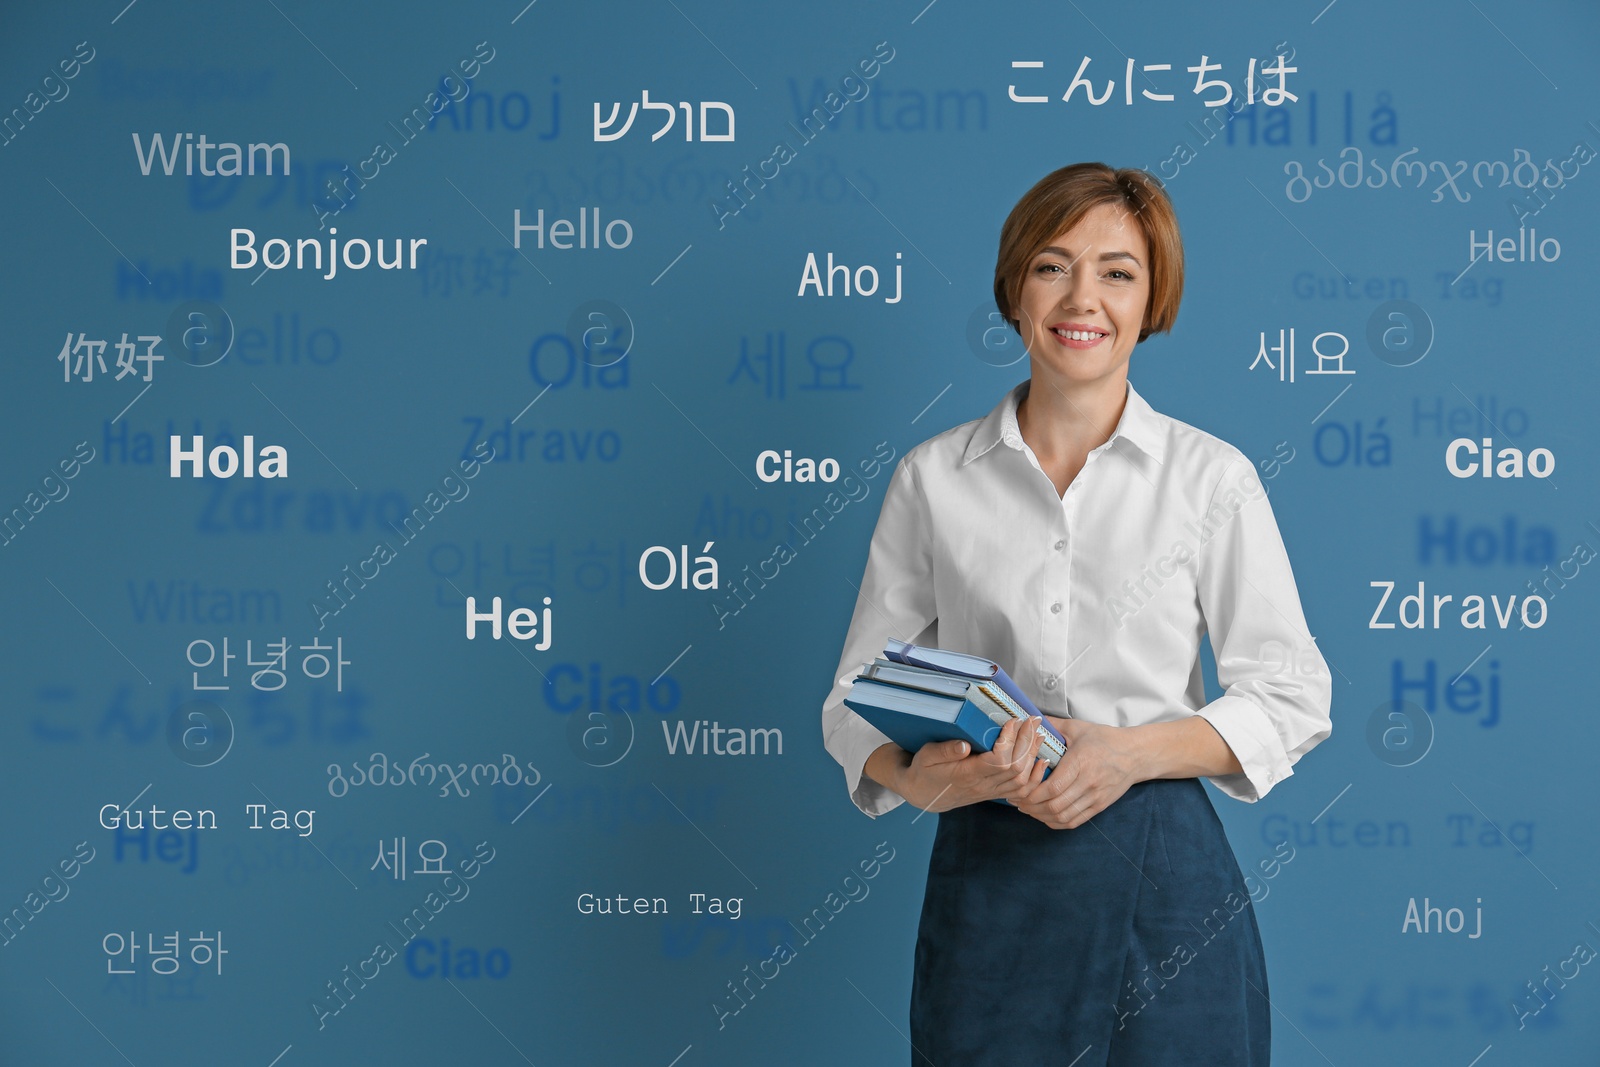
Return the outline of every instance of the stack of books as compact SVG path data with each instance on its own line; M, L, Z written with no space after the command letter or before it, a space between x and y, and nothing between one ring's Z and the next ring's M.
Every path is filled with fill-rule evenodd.
M844 703L906 751L914 753L926 743L966 740L975 752L990 751L1003 725L1014 719L1040 718L1042 725L1038 755L1053 769L1068 748L1065 740L998 664L983 657L889 640L883 657L863 666Z

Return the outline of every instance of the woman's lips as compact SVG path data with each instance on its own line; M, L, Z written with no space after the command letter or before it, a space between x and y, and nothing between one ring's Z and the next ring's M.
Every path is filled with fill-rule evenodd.
M1101 329L1094 327L1053 326L1049 330L1063 346L1074 349L1090 349L1102 342L1109 334Z

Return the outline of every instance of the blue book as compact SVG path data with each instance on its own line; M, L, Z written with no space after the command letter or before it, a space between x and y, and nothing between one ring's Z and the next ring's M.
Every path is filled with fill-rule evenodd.
M962 700L858 677L845 698L845 704L907 752L916 753L924 744L954 740L966 740L975 752L990 752L1003 726L969 697ZM1050 760L1043 777L1049 778L1055 762ZM997 797L994 802L1010 805L1009 800Z
M908 752L916 753L924 744L954 740L966 740L975 752L990 751L1002 728L970 701L910 689L857 677L846 696L845 704Z
M966 677L880 659L863 667L861 678L958 699L969 699L988 715L991 720L1002 725L1010 719L1028 720L1030 716L993 681ZM1042 735L1038 754L1053 768L1065 754L1066 747L1052 730Z
M886 644L884 655L891 661L961 677L991 681L1020 708L1030 716L1041 718L1048 735L1065 747L1065 739L1007 674L1000 665L987 658L889 639Z

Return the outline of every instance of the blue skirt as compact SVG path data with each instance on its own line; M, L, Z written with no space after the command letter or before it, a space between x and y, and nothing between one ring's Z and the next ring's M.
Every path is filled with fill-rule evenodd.
M1270 1057L1270 1009L1264 957L1253 907L1223 828L1199 779L1142 781L1089 823L1074 830L1054 830L1007 805L980 802L940 814L917 939L910 1019L913 1067L1151 1067L1204 1064L1208 1067L1265 1067Z

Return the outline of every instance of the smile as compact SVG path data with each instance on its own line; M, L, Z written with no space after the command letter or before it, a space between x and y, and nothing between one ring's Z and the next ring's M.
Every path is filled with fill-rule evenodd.
M1060 339L1076 347L1087 347L1095 344L1108 335L1108 331L1091 328L1087 329L1071 329L1063 327L1051 327L1050 331Z

